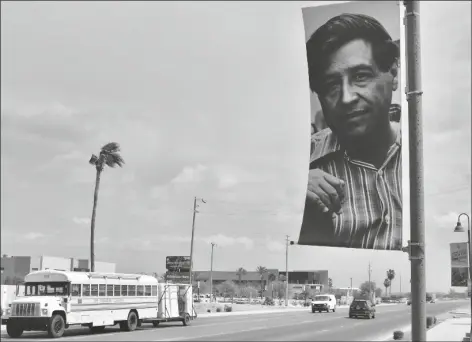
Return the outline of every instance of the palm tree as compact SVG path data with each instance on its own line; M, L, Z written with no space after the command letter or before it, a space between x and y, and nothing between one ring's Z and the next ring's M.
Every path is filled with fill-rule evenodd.
M266 267L262 266L258 266L256 270L259 273L261 282L261 298L262 300L264 289L263 283L263 275L268 271Z
M329 293L332 293L333 287L333 283L332 278L328 278L328 289Z
M239 287L240 285L241 287L242 277L247 274L247 272L244 268L240 267L237 271L238 279Z
M384 285L386 292L386 296L388 296L388 287L390 287L391 283L391 282L387 277L384 281L383 285Z
M101 174L106 166L113 168L117 166L122 167L125 162L119 153L120 151L120 147L118 143L114 142L110 142L102 147L98 157L93 153L89 161L91 165L95 166L96 170L96 179L94 195L94 199L91 223L91 254L90 258L91 262L91 270L93 273L95 269L94 250L94 244L95 222L99 188Z
M389 279L390 283L390 296L391 294L391 288L392 290L391 284L393 280L395 277L395 271L393 269L389 269L387 272L387 279Z
M273 282L277 279L275 274L273 273L269 273L268 278L268 282L269 282L268 286L273 285ZM271 292L271 296L273 299L273 288Z

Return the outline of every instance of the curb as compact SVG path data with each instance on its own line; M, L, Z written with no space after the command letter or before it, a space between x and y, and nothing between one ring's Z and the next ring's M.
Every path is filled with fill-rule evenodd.
M289 308L285 307L269 310L240 311L224 312L200 313L202 314L197 314L197 318L209 318L214 317L235 316L246 315L267 314L277 313L292 312L301 312L305 311L309 312L311 311L310 307L306 307L298 308L293 307ZM347 309L350 307L346 305L342 305L337 307L337 309ZM379 304L376 306L393 306L399 304Z

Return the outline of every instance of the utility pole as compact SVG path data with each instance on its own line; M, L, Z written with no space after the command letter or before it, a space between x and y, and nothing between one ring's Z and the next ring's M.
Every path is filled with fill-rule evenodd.
M210 303L212 302L213 296L213 282L212 278L213 266L213 250L216 245L215 243L211 242L212 249L211 250L211 261L210 278Z
M400 296L402 296L402 277L400 272Z
M371 283L371 264L369 260L368 270L369 284L369 299L372 303L372 299L371 288L372 288Z
M288 263L288 253L289 241L289 237L290 236L286 235L286 287L285 300L285 304L286 308L288 306L289 288L289 282Z
M350 281L350 296L353 296L352 279L353 279L351 276Z
M206 201L202 199L195 197L194 199L193 216L192 229L191 238L190 257L190 266L189 279L189 283L192 287L193 290L192 276L193 268L193 249L194 241L195 223L196 213L198 213L197 208L198 208L197 201L198 200L204 203L206 203Z
M409 150L410 207L410 240L407 249L411 263L412 329L412 340L420 342L426 341L426 305L425 244L424 203L424 182L422 106L421 63L420 28L420 1L414 0L403 1L405 8L405 17L404 21L406 36L406 51L407 81L406 96L408 103Z

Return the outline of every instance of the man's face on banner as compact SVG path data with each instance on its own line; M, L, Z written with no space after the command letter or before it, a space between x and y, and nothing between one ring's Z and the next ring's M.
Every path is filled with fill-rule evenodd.
M337 135L349 141L357 140L375 131L389 120L388 113L392 98L392 93L397 87L397 70L395 65L391 70L385 72L381 71L374 60L371 44L361 39L357 39L349 42L342 46L331 55L326 69L319 98L327 124Z

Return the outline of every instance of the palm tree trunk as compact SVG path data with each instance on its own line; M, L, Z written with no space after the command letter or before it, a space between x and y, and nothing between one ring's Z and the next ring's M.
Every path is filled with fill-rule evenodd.
M91 272L95 272L95 262L94 245L95 225L96 211L98 199L99 186L100 182L101 171L98 168L96 174L96 179L94 195L94 199L92 215L91 222L91 231L90 252L91 253L90 258Z

